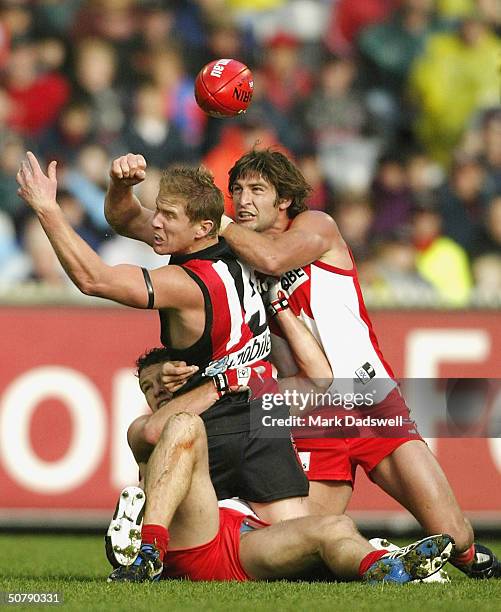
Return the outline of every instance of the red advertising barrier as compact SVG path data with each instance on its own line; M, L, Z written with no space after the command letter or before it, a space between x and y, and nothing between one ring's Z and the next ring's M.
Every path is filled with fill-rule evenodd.
M140 353L158 344L159 328L156 313L115 308L44 307L0 308L0 336L2 340L2 366L0 370L0 524L105 524L121 486L133 483L138 475L125 438L128 423L147 409L133 373L134 361ZM374 314L373 319L383 352L399 377L499 377L499 355L501 351L501 316L493 312L382 312ZM501 525L501 439L441 439L430 441L454 488L463 508L477 520ZM359 471L356 490L350 508L356 517L368 521L407 521L407 516L399 506L374 486Z

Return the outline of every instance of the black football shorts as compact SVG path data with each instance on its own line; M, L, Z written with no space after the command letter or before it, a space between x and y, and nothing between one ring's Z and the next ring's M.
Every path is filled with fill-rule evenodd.
M291 436L271 437L263 437L262 431L250 427L249 411L260 409L259 399L251 402L233 401L229 405L221 406L220 414L217 413L218 404L201 415L205 423L208 439L210 474L218 499L237 497L250 502L264 503L292 497L303 497L308 495L309 484L301 465Z

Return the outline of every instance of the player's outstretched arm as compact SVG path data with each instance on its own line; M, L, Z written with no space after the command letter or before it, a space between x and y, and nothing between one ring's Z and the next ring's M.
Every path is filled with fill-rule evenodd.
M151 226L153 211L143 206L133 192L133 186L145 181L147 164L145 159L142 155L129 153L113 160L110 170L110 180L105 200L104 210L106 219L110 225L118 234L142 241L153 245L153 230Z
M272 234L267 234L256 232L235 223L227 223L221 234L239 257L258 271L273 276L279 276L287 271L307 265L320 258L327 252L336 248L345 248L345 244L333 219L327 214L317 211L307 211L298 215L292 222L289 228L282 233Z
M23 198L36 214L62 266L72 281L84 294L105 298L137 308L146 308L151 305L156 308L181 307L188 307L203 303L203 297L199 288L186 274L182 269L176 266L163 267L151 272L151 278L155 292L154 303L150 305L150 298L141 268L130 265L107 266L95 251L75 232L66 219L56 200L57 187L56 162L50 162L46 176L42 170L34 153L28 152L26 158L22 163L16 177L19 186L18 195Z

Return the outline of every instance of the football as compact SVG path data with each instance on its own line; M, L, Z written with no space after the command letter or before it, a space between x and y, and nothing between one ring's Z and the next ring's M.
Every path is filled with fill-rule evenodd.
M219 59L209 63L201 69L195 80L195 99L202 110L210 116L221 118L235 116L245 112L251 102L254 86L252 73L246 65L234 59Z

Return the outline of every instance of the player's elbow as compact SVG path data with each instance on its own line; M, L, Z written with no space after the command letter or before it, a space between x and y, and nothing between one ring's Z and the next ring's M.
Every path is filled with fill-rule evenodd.
M110 212L105 209L105 218L107 222L116 234L121 235L127 235L127 224L124 224L122 219L121 219L111 212Z
M94 279L86 275L82 275L74 279L74 281L79 290L85 295L90 296L95 296L99 295L96 283Z
M290 269L290 267L287 267L287 263L279 255L272 253L268 253L264 255L262 263L258 268L259 272L271 276L275 277L279 277Z

